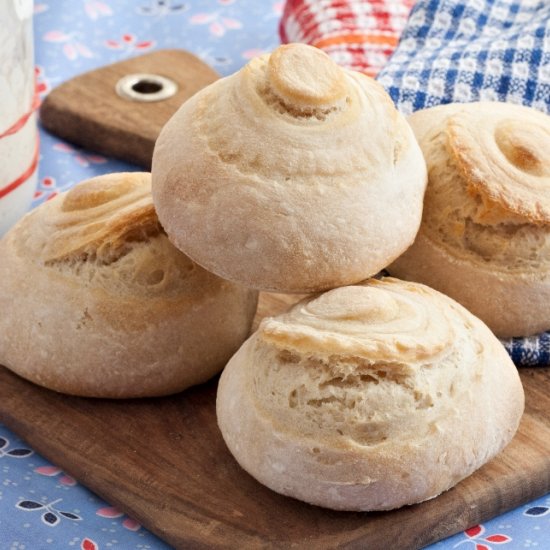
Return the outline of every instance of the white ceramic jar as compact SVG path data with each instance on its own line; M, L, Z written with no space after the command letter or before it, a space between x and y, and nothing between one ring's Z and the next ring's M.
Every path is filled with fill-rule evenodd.
M29 209L34 193L37 179L38 139L35 108L35 87L32 24L33 0L0 0L0 236Z

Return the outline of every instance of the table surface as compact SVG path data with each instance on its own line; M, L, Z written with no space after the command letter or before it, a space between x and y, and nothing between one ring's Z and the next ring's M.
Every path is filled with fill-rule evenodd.
M36 0L34 21L37 74L41 94L76 74L158 48L183 48L195 53L223 75L232 73L257 54L274 48L278 44L277 25L284 2L241 0L53 0L46 2ZM73 548L85 550L104 549L164 549L169 547L138 524L99 498L54 465L46 461L14 434L0 424L0 549L31 550ZM491 549L550 548L550 494L490 521L431 546L432 550L459 548ZM35 206L84 179L108 172L138 169L132 166L79 149L41 130L41 151L38 186L34 202Z

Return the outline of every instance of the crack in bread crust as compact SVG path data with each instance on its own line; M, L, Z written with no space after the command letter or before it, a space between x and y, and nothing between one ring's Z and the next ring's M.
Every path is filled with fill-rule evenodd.
M175 247L161 228L152 204L150 173L121 173L101 176L84 182L46 202L18 222L0 242L0 363L30 381L59 392L89 397L126 398L166 395L206 381L219 371L248 335L257 304L257 292L226 281L203 269Z

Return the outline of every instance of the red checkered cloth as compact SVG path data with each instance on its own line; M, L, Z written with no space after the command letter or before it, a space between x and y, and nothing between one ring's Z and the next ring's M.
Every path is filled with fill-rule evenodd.
M294 42L303 42L322 49L334 59L337 63L350 69L362 72L370 76L375 76L386 63L396 47L415 0L287 0L279 28L280 36L283 43Z

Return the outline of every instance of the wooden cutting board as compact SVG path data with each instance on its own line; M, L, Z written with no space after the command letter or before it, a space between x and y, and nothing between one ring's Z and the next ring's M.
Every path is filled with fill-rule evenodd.
M134 518L176 548L189 549L198 548L338 548L357 549L418 548L486 520L550 491L550 369L522 369L521 376L525 387L527 406L518 434L501 455L465 481L432 501L386 513L346 513L324 510L279 495L260 485L240 468L226 448L215 422L216 380L173 397L125 401L83 399L60 395L27 383L0 366L0 420L31 444L35 449L105 499ZM217 77L188 56L170 51L153 53L83 75L53 91L44 103L41 117L50 130L91 149L148 166L154 142L164 122L190 94ZM137 104L114 97L114 84L128 72L152 72L173 78L181 84L182 95L163 102ZM281 311L297 298L264 294L257 318Z
M40 109L40 122L46 129L66 140L105 155L121 159L149 169L155 141L163 126L182 103L199 90L219 78L217 73L193 54L180 50L158 50L153 52L109 65L80 75L54 88L44 100ZM167 89L166 81L161 79L168 79L175 85L173 94L163 100L158 100ZM122 88L133 93L133 100L117 92L117 83L122 83ZM137 77L125 84L121 80L133 76Z
M243 471L229 453L217 427L215 415L216 380L171 397L128 401L98 400L63 396L28 383L0 367L0 420L48 459L178 549L248 549L291 548L384 550L388 548L416 549L491 518L550 491L550 368L522 369L521 374L526 394L526 410L518 433L510 445L490 463L449 491L428 502L385 513L348 513L325 510L277 494L264 487ZM280 312L296 298L263 294L257 320L266 314Z

